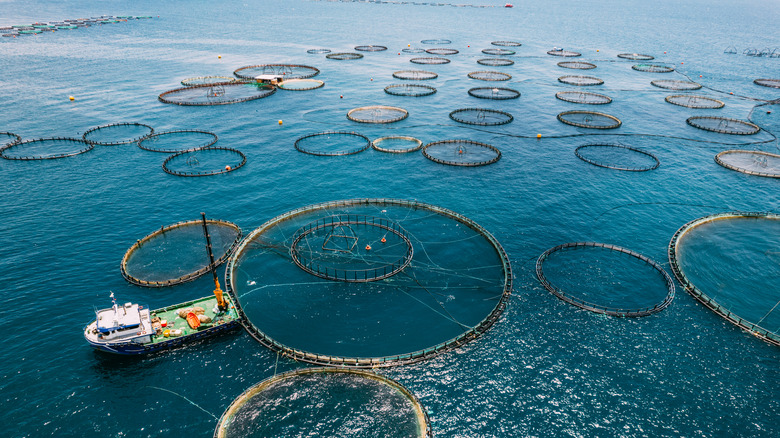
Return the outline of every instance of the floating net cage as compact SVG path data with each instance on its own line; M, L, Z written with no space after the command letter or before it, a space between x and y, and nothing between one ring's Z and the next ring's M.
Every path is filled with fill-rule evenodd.
M753 82L758 85L766 87L775 88L780 88L780 79L755 79Z
M95 144L81 139L65 138L44 138L18 142L8 144L0 149L0 156L5 159L10 160L30 161L35 160L58 159L78 155L88 151L94 148Z
M0 132L0 150L17 143L21 142L22 140L20 136L9 132Z
M572 51L562 50L563 49L559 50L553 50L547 51L548 56L549 55L563 57L577 57L581 56L581 53Z
M660 166L660 162L656 156L648 152L636 148L615 144L587 144L579 146L575 150L575 155L582 160L595 166L624 171L633 171L637 172L654 170Z
M421 53L425 53L425 49L419 48L406 48L402 49L402 52L409 53L415 53L413 54Z
M234 71L234 75L239 78L253 80L260 75L275 75L282 76L286 79L305 79L313 77L320 73L320 70L315 67L305 65L287 64L262 64L242 67Z
M504 100L519 98L521 94L519 91L510 88L494 87L476 87L468 90L468 94L474 97L483 99Z
M495 48L491 48L489 49L484 49L483 48L482 53L490 55L507 56L516 54L516 52L512 50L506 49Z
M338 53L331 53L326 55L326 59L341 60L355 60L363 58L364 55L359 53L345 52Z
M233 82L237 81L237 79L233 77L225 76L202 76L200 77L194 77L185 79L181 81L181 86L186 86L205 85L218 83Z
M456 122L473 125L488 126L493 126L506 124L513 121L513 117L510 113L498 110L479 108L463 108L450 112L449 117Z
M276 87L283 90L294 91L305 91L320 88L324 86L324 82L320 80L314 79L289 79L278 83Z
M346 431L360 431L360 436L382 436L427 438L433 436L427 414L416 397L407 389L397 382L373 372L330 367L301 369L273 376L251 387L233 401L220 418L214 434L215 438L318 436L336 437L345 435Z
M84 140L96 145L107 146L111 146L134 143L145 137L154 133L154 129L150 126L140 123L114 123L100 126L89 129L81 136Z
M138 146L142 149L153 152L176 153L188 150L202 148L211 146L217 142L218 138L216 134L207 131L195 130L176 130L172 131L159 132L143 138L138 141Z
M637 64L632 66L633 70L644 72L659 73L669 73L674 71L673 67L663 65L655 64Z
M227 173L234 171L244 166L247 160L245 154L236 149L224 147L207 147L198 149L185 151L172 155L165 160L162 167L165 172L172 175L187 177L196 177L209 176Z
M365 123L381 124L397 122L402 120L408 117L408 113L405 109L391 106L375 105L377 106L371 106L361 107L350 110L347 114L348 119L356 122Z
M494 66L510 66L516 63L512 60L503 58L488 58L484 59L480 59L476 62L481 65Z
M437 73L421 70L403 70L401 71L397 71L393 73L393 77L397 79L406 80L430 80L435 79L439 76Z
M640 317L659 312L670 305L675 295L674 282L658 263L641 254L615 245L593 242L574 242L559 245L544 252L538 259L536 265L536 275L543 286L561 300L580 308L597 313L620 317Z
M443 48L432 48L430 49L426 49L425 52L430 54L437 55L452 55L457 54L460 52L459 51L455 49Z
M451 44L452 42L451 40L445 39L426 39L421 41L422 44L437 45L442 45Z
M760 212L731 212L712 215L691 221L680 228L671 239L668 249L670 265L675 276L685 290L708 308L735 325L768 342L780 346L780 314L777 267L780 261L780 215Z
M592 86L601 85L605 82L602 79L590 76L572 75L567 76L562 76L558 78L559 82L571 85L582 86Z
M307 154L321 156L338 156L355 154L363 151L371 147L371 141L365 136L355 132L335 131L319 132L301 137L296 140L294 145L297 150Z
M128 282L141 286L152 287L165 287L193 280L211 271L225 261L241 239L242 233L238 226L228 221L212 219L206 220L210 237L215 263L211 265L206 246L202 219L198 219L165 226L139 240L126 251L121 262L121 273Z
M523 45L519 42L509 41L495 41L491 42L491 44L496 46L507 47L519 47Z
M422 141L414 137L406 136L387 136L376 139L372 142L372 146L376 151L391 153L407 153L416 151L422 148Z
M692 81L674 80L667 79L665 80L657 80L651 81L651 85L660 88L678 91L688 91L701 89L702 85Z
M370 52L374 52L385 51L388 49L386 46L378 45L361 45L354 47L354 50L359 51Z
M566 124L583 128L602 129L614 129L620 127L622 123L618 118L604 113L588 111L566 111L557 115L558 120Z
M458 347L478 337L497 321L510 296L512 275L508 257L494 237L473 221L447 209L414 201L383 199L355 199L318 204L293 210L268 221L243 240L231 258L226 273L227 292L233 297L246 328L262 344L295 360L318 364L363 368L383 367L417 362ZM379 275L379 264L387 264L387 271L397 271L394 275L372 281L346 281L330 279L332 272L365 269L369 278ZM314 275L291 260L294 251L304 251L317 265L321 274L327 268L328 276ZM328 226L332 217L340 218L334 224L351 223L347 225ZM310 238L306 230L318 227ZM363 277L360 273L352 273L352 279ZM398 232L389 231L379 223Z
M230 104L254 100L266 97L272 94L276 91L276 87L268 84L251 82L228 82L224 83L219 83L186 87L176 89L167 91L159 95L158 99L164 103L186 106L206 106Z
M752 123L740 120L721 117L706 116L689 117L686 121L689 125L702 130L727 134L742 135L752 135L760 132L760 127Z
M655 59L653 56L644 54L630 53L622 53L617 55L618 58L626 59L631 60L647 61Z
M561 68L575 69L586 70L598 68L596 65L588 62L580 61L563 61L556 64Z
M737 150L728 150L718 153L715 157L715 161L720 165L729 169L752 175L775 178L780 178L780 155L759 151Z
M501 152L495 147L491 145L479 142L468 140L444 140L427 144L422 151L423 155L430 160L437 163L455 166L474 167L492 164L498 161L501 157Z
M311 49L307 50L307 53L312 54L324 54L331 53L331 50L329 49L320 48L318 49Z
M612 99L608 96L602 94L578 91L562 91L556 93L556 98L567 102L576 103L596 105L608 104L612 102Z
M704 109L718 109L724 107L725 103L719 100L703 96L689 95L670 95L665 98L665 101L672 104L689 108Z
M506 81L511 79L513 77L511 75L506 73L495 71L477 71L468 73L468 77L472 79L487 81Z
M419 58L413 58L409 61L416 64L437 65L442 64L447 64L452 61L446 58L436 57L421 57Z
M417 84L394 84L384 88L384 91L388 94L399 96L421 97L431 95L437 92L435 87Z

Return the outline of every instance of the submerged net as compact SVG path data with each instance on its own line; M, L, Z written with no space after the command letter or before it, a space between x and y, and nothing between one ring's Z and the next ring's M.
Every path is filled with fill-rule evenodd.
M417 84L396 84L385 87L384 91L388 94L400 96L404 96L419 97L431 95L437 92L435 87Z
M670 80L657 80L651 81L651 85L661 88L678 91L695 90L701 89L702 85L691 81L675 80Z
M324 86L324 82L320 80L312 79L292 79L288 80L285 80L277 84L277 88L284 90L295 91L303 91L316 89Z
M465 124L487 126L492 126L506 124L512 122L513 116L509 113L503 111L490 109L478 108L464 108L450 112L449 117L454 121Z
M131 283L142 286L153 287L169 286L193 280L217 267L224 262L241 239L241 229L229 221L206 219L215 261L215 265L211 266L206 244L202 220L193 220L165 226L139 240L128 249L121 262L121 271L124 278Z
M360 51L371 52L375 52L384 51L388 49L386 46L378 45L361 45L354 47L354 50Z
M520 47L522 44L518 42L510 41L494 41L490 43L495 46L510 47Z
M597 105L612 103L612 99L608 96L602 94L577 91L562 91L557 93L556 94L556 98L567 102Z
M19 160L23 161L53 159L63 158L78 155L94 148L95 144L81 139L63 138L47 138L11 143L6 145L0 151L0 156L5 159L10 160Z
M643 150L616 144L588 144L580 146L575 149L575 155L582 160L595 166L624 171L648 171L656 169L660 166L660 162L656 156Z
M346 431L360 431L361 436L385 436L417 438L426 438L432 436L428 417L417 398L407 389L398 383L376 373L334 368L311 368L297 370L273 376L251 387L233 401L220 418L214 434L214 438L276 437L313 436L336 437L345 435Z
M425 64L434 65L443 64L447 64L451 62L448 58L434 57L422 57L420 58L413 58L409 61L416 64Z
M446 209L414 201L382 199L356 199L313 205L288 212L267 222L244 239L230 260L226 275L227 291L234 299L250 334L264 345L296 360L319 364L367 368L413 363L458 347L482 334L493 324L504 309L511 290L511 269L505 252L489 233L471 220ZM371 217L391 223L405 234L414 250L411 262L393 276L369 282L343 282L315 276L293 263L291 253L296 236L309 225L334 216ZM407 243L399 236L376 232L381 228L371 226L330 231L330 240L310 243L312 253L323 254L322 263L361 263L375 251L392 251L392 260L406 253ZM382 249L393 242L394 248Z
M326 59L341 60L355 60L363 58L363 55L359 53L342 52L340 53L331 53L326 55Z
M329 131L311 134L298 138L295 142L294 147L299 151L310 155L327 156L335 156L350 155L358 153L368 149L371 145L371 141L366 137L355 132Z
M618 118L607 114L597 112L585 111L566 111L557 115L558 120L566 124L583 128L602 129L614 129L620 127L622 123Z
M505 56L512 55L516 54L516 52L508 49L504 49L492 48L490 49L484 49L483 48L482 53L490 55L494 55Z
M758 85L766 87L775 88L780 88L780 79L755 79L753 82Z
M480 59L476 62L481 65L494 66L509 66L515 63L513 60L501 58L488 58L484 59Z
M674 68L669 66L654 64L637 64L632 66L632 69L643 72L660 73L669 73L674 71Z
M320 48L318 49L309 49L308 48L307 53L312 54L324 54L331 53L331 50L329 49Z
M689 125L702 130L727 134L742 135L750 135L758 133L761 128L752 123L740 120L721 117L706 116L689 117L686 121Z
M689 95L670 95L665 98L665 101L672 104L689 108L704 109L716 109L724 107L725 103L719 100L703 96Z
M492 164L498 161L501 157L501 153L498 149L491 145L479 142L467 140L444 140L427 144L423 149L422 152L425 157L437 163L455 166L475 167Z
M633 60L637 60L644 61L653 60L654 58L653 56L649 55L633 53L622 53L617 55L618 58Z
M369 106L352 109L347 114L348 119L356 122L380 124L398 122L408 117L408 112L404 109L396 107L378 105L376 106Z
M176 153L187 150L208 147L217 142L218 138L216 134L207 131L193 130L177 130L156 133L146 137L138 141L138 146L142 149L153 152Z
M566 76L562 76L558 78L558 81L562 83L579 86L590 86L601 85L605 82L602 79L594 77L577 75L570 75Z
M116 123L95 127L90 129L85 132L82 137L86 141L103 146L111 146L134 143L145 137L154 133L154 129L150 126L140 123Z
M264 64L262 65L255 65L242 67L234 71L234 75L239 78L253 80L260 75L275 75L282 76L286 79L304 79L313 77L320 73L319 69L311 66L290 64Z
M547 51L548 56L549 55L563 57L577 57L581 56L581 53L577 52L564 50L560 49L561 50L553 50Z
M591 63L582 61L565 61L557 63L559 67L571 69L577 69L584 70L595 69L597 66Z
M780 178L780 155L759 151L735 150L729 150L718 153L715 157L715 161L720 165L729 169L752 175L775 178Z
M426 39L421 41L422 44L437 45L451 44L452 41L447 39Z
M244 166L247 160L245 155L240 151L235 149L223 147L208 147L197 149L184 151L171 156L166 159L163 164L163 170L167 173L173 175L187 177L194 177L209 176L232 172Z
M455 49L443 48L431 48L424 51L427 53L435 55L452 55L457 54L460 52L459 51Z
M181 81L181 86L190 86L212 84L218 83L233 82L237 81L237 79L233 77L225 76L204 76L198 77L188 78Z
M658 263L638 253L615 245L592 242L574 242L556 246L544 252L538 259L536 265L536 275L543 286L561 300L580 308L594 312L619 317L638 317L650 315L666 308L673 300L675 293L675 287L672 279Z
M274 93L276 89L274 86L262 83L246 82L229 82L227 83L220 83L185 87L167 91L159 95L158 99L164 103L186 106L205 106L230 104L254 100L266 97Z
M403 51L401 52L410 53L425 53L425 49L419 48L405 48L401 50Z
M393 77L397 79L406 80L429 80L434 79L438 77L437 73L427 71L419 70L405 70L401 71L397 71L393 73Z
M511 79L513 77L511 75L506 73L495 71L477 71L468 73L468 77L473 79L487 81L506 81Z
M407 136L388 136L375 139L372 143L372 147L378 151L390 153L405 153L417 151L422 147L422 141L416 138Z
M521 94L519 91L510 88L492 87L476 87L468 90L468 94L474 97L485 99L503 100L519 98Z

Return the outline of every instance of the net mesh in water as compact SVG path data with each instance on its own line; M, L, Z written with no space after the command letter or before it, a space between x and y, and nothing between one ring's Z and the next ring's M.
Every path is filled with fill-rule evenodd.
M432 48L430 49L426 49L425 52L430 54L437 55L452 55L457 54L460 52L459 51L455 49L443 48Z
M310 134L299 138L295 141L294 147L299 151L310 155L327 156L335 156L350 155L358 153L368 149L371 145L371 141L366 137L355 132L331 131Z
M63 138L46 138L44 139L37 139L7 144L0 151L0 155L3 159L26 161L35 160L58 159L78 155L88 151L94 148L95 144L81 139Z
M385 51L388 49L386 46L378 45L361 45L354 47L354 50L361 51L370 52L374 52Z
M589 76L575 75L568 75L566 76L562 76L558 78L558 81L562 83L579 86L590 86L601 85L605 82L602 79L594 77Z
M481 65L492 66L509 66L515 63L513 60L502 58L488 58L484 59L480 59L476 62Z
M434 79L438 77L437 73L427 71L419 70L405 70L401 71L397 71L393 73L393 77L397 79L406 80L429 80Z
M408 113L405 109L396 107L388 106L378 105L376 106L371 106L361 107L350 110L347 114L347 119L357 122L378 124L391 123L403 120L408 117Z
M274 93L277 89L273 86L268 84L251 82L229 82L185 87L167 91L159 95L158 99L164 103L186 106L205 106L230 104L254 100L266 97Z
M422 141L416 138L407 136L388 136L384 137L378 138L372 142L372 146L376 151L391 153L405 153L417 151L422 147Z
M422 44L436 45L440 45L451 44L452 41L447 39L426 39L421 41Z
M560 49L561 50L553 50L547 51L548 56L549 55L563 57L577 57L581 56L581 53L577 52L564 50Z
M567 102L587 104L595 105L608 104L612 102L612 99L608 96L602 94L577 91L563 91L556 93L556 98Z
M318 49L309 49L308 48L307 53L312 54L324 54L331 53L331 50L329 49L320 48Z
M138 141L138 146L142 149L153 152L176 153L187 150L208 147L217 142L218 138L216 134L207 131L193 130L175 130L171 131L159 132L146 137Z
M520 47L522 44L520 42L510 41L494 41L490 43L495 46L510 47Z
M689 95L685 94L683 95L671 95L666 97L665 101L672 104L689 108L704 109L718 109L724 107L725 103L719 100L703 96Z
M194 77L185 79L181 81L181 86L190 86L212 84L218 83L233 82L237 80L235 77L223 76L203 76L199 77Z
M154 133L154 129L150 126L140 123L114 123L95 127L88 130L82 135L83 140L102 146L111 146L134 143L145 137Z
M775 178L780 178L780 155L759 151L737 150L728 150L718 153L715 157L715 161L720 165L729 169L752 175Z
M431 95L437 92L435 87L417 84L396 84L385 87L384 91L388 94L400 96L404 96L419 97Z
M740 120L721 117L706 116L689 117L686 121L689 125L703 130L727 134L742 135L750 135L758 133L761 128L752 123Z
M657 80L651 81L651 85L656 87L661 88L678 91L695 90L701 89L702 85L691 81L675 80L668 80Z
M602 113L589 111L566 111L557 115L558 120L566 124L583 128L602 129L614 129L620 127L622 123L617 117Z
M582 160L595 166L624 171L648 171L653 170L659 167L660 162L656 156L648 152L636 148L615 144L589 144L580 146L575 149L575 155Z
M563 61L556 64L561 68L575 69L586 70L598 68L596 65L588 62L580 61Z
M167 158L164 162L162 167L165 172L172 175L187 177L196 177L209 176L227 173L234 171L244 166L247 160L245 155L240 151L236 149L223 147L206 147L198 149L184 151L173 155Z
M331 53L326 55L326 59L341 60L355 60L363 58L363 55L359 53L345 52L338 53Z
M492 164L498 161L501 157L501 152L495 147L491 145L479 142L468 140L444 140L427 144L423 149L422 152L425 157L437 163L455 166L475 167Z
M659 73L669 73L674 71L674 68L669 66L656 64L637 64L632 66L633 70L644 72Z
M260 65L255 65L242 67L234 71L234 75L240 78L253 80L260 75L275 75L282 76L286 79L304 79L313 77L321 72L315 67L305 65L287 64L262 64Z
M511 75L506 73L495 71L477 71L468 73L468 77L473 79L487 81L506 81L511 79L513 77Z
M277 84L277 88L284 90L293 91L303 91L316 89L324 86L324 82L320 80L314 79L292 79L288 80L285 80Z
M447 64L452 61L446 58L436 57L422 57L418 58L413 58L409 61L416 64L426 64L430 65Z
M510 88L494 87L476 87L468 90L468 94L474 97L485 99L503 100L519 98L521 94L519 91Z
M503 125L512 122L513 117L510 113L498 110L479 108L464 108L450 112L449 117L454 121L465 124L487 126Z
M637 60L644 61L653 60L654 58L653 56L649 55L633 53L622 53L617 55L618 58L633 60Z
M483 48L482 53L490 55L507 56L516 54L516 52L508 49L492 48L489 49L484 49Z

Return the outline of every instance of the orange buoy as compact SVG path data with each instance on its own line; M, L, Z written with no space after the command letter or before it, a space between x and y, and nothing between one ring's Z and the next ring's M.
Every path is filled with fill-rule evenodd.
M230 165L226 165L225 168L226 172L227 171L233 170L232 169Z
M537 133L537 139L541 139L542 135L540 132L538 135Z
M366 245L365 249L368 251L370 251L372 249L370 245Z
M386 243L386 238L384 237L382 237L381 241L382 243Z

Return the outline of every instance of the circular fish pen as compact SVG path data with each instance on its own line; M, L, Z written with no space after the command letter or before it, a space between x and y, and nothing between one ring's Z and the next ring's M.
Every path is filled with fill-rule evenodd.
M491 48L489 49L484 49L483 48L482 53L490 55L507 56L516 54L516 52L512 50L506 49L495 48Z
M439 76L437 73L421 70L403 70L394 72L392 76L397 79L404 80L430 80L435 79Z
M192 149L197 149L211 146L217 142L218 138L216 134L207 131L195 130L175 130L169 131L159 132L143 138L136 143L141 149L153 152L176 153Z
M752 135L760 132L760 127L752 123L740 120L722 117L706 116L691 117L686 120L687 124L696 128L708 131L736 135Z
M780 347L780 309L778 305L776 270L766 268L780 263L780 215L760 212L732 212L716 214L696 219L682 226L673 236L668 247L669 260L673 273L684 289L706 307L735 325L759 338Z
M421 53L425 53L425 49L419 48L406 48L402 49L402 52L407 53L411 53L416 54Z
M294 145L295 149L303 153L320 156L339 156L356 154L365 150L371 146L371 141L365 136L355 132L335 131L326 131L307 135L297 139Z
M373 140L372 145L373 149L381 152L392 153L407 153L416 151L422 148L422 141L416 138L408 136L387 136Z
M557 115L558 120L566 124L582 128L601 129L614 129L620 127L622 123L617 117L602 113L589 111L566 111Z
M347 113L347 118L350 120L361 123L382 124L398 122L408 117L408 113L405 109L391 106L376 105L356 108L351 110Z
M476 62L481 65L492 66L510 66L515 63L513 60L501 58L488 58L484 59L480 59Z
M206 147L198 149L182 151L167 158L162 165L164 171L169 174L177 176L188 177L195 177L210 176L232 172L244 166L247 160L246 156L240 151L236 149L224 147Z
M410 63L429 65L436 65L447 64L452 61L446 58L436 57L421 57L419 58L414 58L410 59Z
M726 168L751 175L774 178L780 178L780 155L759 151L737 150L728 150L718 153L715 157L715 161L720 165Z
M666 102L679 106L698 109L718 109L724 107L725 103L719 100L703 96L689 95L683 94L685 95L670 95L665 98Z
M780 88L780 79L755 79L753 82L757 85L773 88Z
M214 434L215 438L318 436L342 436L345 431L358 431L365 436L391 436L417 438L430 438L432 433L428 416L417 398L406 388L397 382L374 372L328 367L301 369L273 376L251 387L234 400L220 418Z
M273 75L282 76L286 79L305 79L313 77L321 72L315 67L305 65L287 64L263 64L242 67L232 72L236 77L244 79L253 80L260 75Z
M523 45L519 42L511 41L495 41L491 42L491 44L496 46L505 47L519 47Z
M557 66L564 68L571 69L576 69L585 70L594 69L598 67L596 65L588 62L580 61L564 61L557 63Z
M612 99L608 96L602 94L578 91L560 91L562 92L557 92L555 96L560 100L572 103L577 103L595 105L600 105L612 103Z
M505 100L519 98L521 94L519 91L510 88L494 87L476 87L468 90L469 95L477 98L497 100Z
M479 108L463 108L450 112L449 117L454 121L465 124L485 126L493 126L506 124L513 121L513 117L510 113L498 110Z
M666 80L657 80L651 81L651 85L660 88L678 91L689 91L701 89L702 85L692 81L676 80L664 79Z
M291 91L306 91L315 89L320 88L324 86L324 82L320 80L314 79L289 79L278 83L276 88Z
M637 64L632 66L632 69L638 71L642 72L659 73L669 73L674 71L673 67L663 65L655 64Z
M8 144L0 149L0 157L9 160L27 161L40 160L56 159L74 156L90 151L95 147L95 144L82 139L64 138L44 138L18 142Z
M580 159L590 164L600 167L616 170L637 172L654 170L660 166L660 162L656 156L648 152L639 149L617 144L587 144L579 146L575 150L575 155Z
M460 52L459 51L455 49L443 48L432 48L430 49L426 49L425 52L434 55L444 55L444 56L457 54Z
M354 199L318 204L296 209L271 219L248 235L230 259L226 273L227 290L233 299L248 331L261 344L295 360L318 364L362 368L382 367L414 363L462 346L487 331L503 312L510 296L512 276L508 257L493 236L473 221L447 209L414 201L386 199ZM407 266L390 277L373 281L349 282L337 281L310 274L292 261L291 252L296 236L309 225L333 216L365 216L383 220L402 231L413 247L413 256ZM326 254L330 264L363 259L376 251L391 251L393 261L406 252L407 242L381 227L328 229L318 242L311 242L311 251ZM394 248L381 248L393 242Z
M549 55L561 57L577 57L581 56L581 53L572 51L562 50L551 50L546 53Z
M131 284L148 287L165 287L191 281L209 272L224 262L241 240L242 232L238 226L228 221L212 219L206 219L215 261L212 266L207 252L202 219L198 219L164 226L134 243L125 253L121 262L121 274Z
M355 60L363 58L363 55L359 53L345 52L338 53L331 53L326 55L326 59L341 60Z
M575 75L568 75L566 76L562 76L558 78L559 82L571 85L580 86L592 86L601 85L605 82L602 79L594 77L589 76Z
M467 76L472 79L480 80L485 81L506 81L511 79L513 77L511 75L506 73L495 71L477 71L473 72L469 72Z
M354 50L359 51L370 52L374 52L385 51L388 49L386 46L378 45L360 45L354 47Z
M234 82L238 80L234 77L224 76L203 76L197 77L187 78L181 81L181 85L186 86L205 85L219 83Z
M417 84L394 84L384 88L384 90L387 94L399 96L421 97L431 95L437 92L435 87Z
M430 143L425 146L422 151L423 155L428 159L437 163L455 166L474 167L492 164L498 161L501 157L501 152L495 147L485 143L468 140L443 140Z
M560 299L574 306L597 313L620 317L641 317L657 313L670 305L675 295L674 282L659 264L643 255L615 245L593 242L575 242L562 244L547 250L536 261L536 275L542 285L550 292Z
M435 45L442 45L451 44L452 42L451 40L445 39L425 39L420 41L422 44Z
M655 59L653 56L644 54L630 53L622 53L617 55L618 58L626 59L631 60L647 61Z
M318 49L309 49L308 48L307 53L312 54L324 54L331 53L331 50L329 49L320 48Z
M96 145L105 146L113 146L134 143L145 137L154 133L154 129L148 125L140 123L115 123L95 127L85 131L82 136L83 140L87 141Z
M179 88L167 91L159 95L158 98L163 103L185 106L206 106L230 104L249 101L263 98L275 93L276 87L268 84L251 82L227 82L211 84L201 85Z

